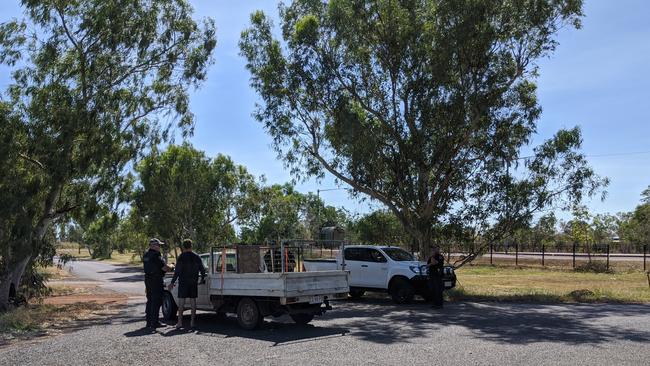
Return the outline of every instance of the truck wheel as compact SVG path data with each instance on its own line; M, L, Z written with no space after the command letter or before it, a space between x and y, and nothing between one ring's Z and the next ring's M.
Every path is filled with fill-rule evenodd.
M390 293L394 302L398 304L404 304L409 303L413 300L415 292L413 287L407 280L400 278L396 278L393 282L390 288Z
M292 319L296 324L305 325L312 321L314 317L314 314L308 314L303 313L299 314L289 314Z
M176 304L171 293L165 291L163 295L162 310L164 320L171 320L176 318L178 309Z
M250 298L245 298L240 300L237 307L237 319L239 326L247 330L252 330L258 327L261 323L263 321L258 307L255 301Z
M360 289L356 288L350 288L349 295L352 299L358 299L362 297L365 293L365 290Z

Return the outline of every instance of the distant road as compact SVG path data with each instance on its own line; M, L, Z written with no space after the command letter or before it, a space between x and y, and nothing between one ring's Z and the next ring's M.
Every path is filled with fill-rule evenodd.
M144 296L144 276L142 268L128 265L118 265L109 263L85 260L71 262L66 266L77 279L82 281L85 280L98 282L101 287L134 296Z
M643 262L643 254L632 254L610 253L610 261L628 261ZM545 259L554 260L573 260L573 253L545 253L544 255ZM542 252L520 252L518 255L520 259L537 259L541 261L542 257ZM508 255L504 252L493 252L493 258L515 259L516 256L514 252L508 252ZM592 260L606 260L606 254L597 253L591 255ZM576 260L584 261L589 259L589 255L582 253L576 253ZM490 253L485 253L482 258L490 258ZM650 254L647 259L650 263Z

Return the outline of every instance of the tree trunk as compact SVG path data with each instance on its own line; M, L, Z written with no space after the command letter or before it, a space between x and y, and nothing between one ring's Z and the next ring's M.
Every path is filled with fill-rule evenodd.
M25 255L23 258L17 259L14 263L10 264L8 270L0 279L0 310L7 310L9 306L10 295L12 286L16 292L19 287L21 278L30 259L30 255Z

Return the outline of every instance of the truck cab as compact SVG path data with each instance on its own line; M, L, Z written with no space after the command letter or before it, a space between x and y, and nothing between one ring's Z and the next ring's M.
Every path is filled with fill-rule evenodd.
M305 260L306 270L346 269L349 273L350 297L358 298L364 295L366 291L373 291L388 292L396 303L407 303L413 300L416 294L421 296L428 300L431 296L428 286L428 268L424 262L420 262L410 253L398 247L369 245L354 245L343 247L343 258L339 252L335 261L319 260ZM446 290L456 286L456 277L452 267L445 267L443 280Z

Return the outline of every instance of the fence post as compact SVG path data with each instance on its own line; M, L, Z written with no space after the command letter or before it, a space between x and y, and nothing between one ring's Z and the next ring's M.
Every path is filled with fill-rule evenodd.
M609 270L610 256L610 244L607 244L607 263L606 267L608 271Z
M493 262L493 243L490 243L490 263L492 266Z
M543 268L545 265L544 261L545 257L545 246L546 245L542 244L542 264Z
M644 248L643 255L643 268L645 272L646 270L646 261L647 251L648 245L646 244L642 247Z
M515 254L516 266L518 266L518 251L519 253L518 247L518 243L516 243L515 246L515 252L516 252Z
M577 244L573 243L573 266L574 270L576 266L576 245Z

